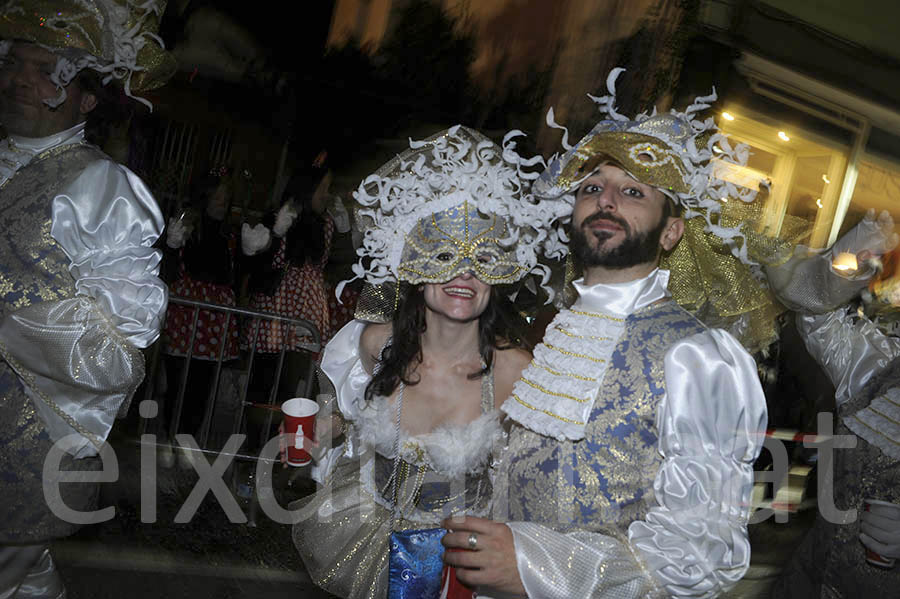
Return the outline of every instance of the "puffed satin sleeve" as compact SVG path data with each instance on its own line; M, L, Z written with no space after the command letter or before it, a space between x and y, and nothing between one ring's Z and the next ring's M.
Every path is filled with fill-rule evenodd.
M105 439L117 414L124 410L144 375L143 358L139 350L156 341L167 303L167 288L157 276L161 255L151 247L163 231L164 220L149 190L135 174L111 161L101 160L91 164L53 199L51 235L71 261L69 271L75 280L76 295L73 299L37 303L7 314L0 325L0 337L5 357L26 383L26 390L33 399L53 441L77 431L82 437L68 450L78 457L95 454L95 447Z
M884 370L891 361L900 355L900 338L886 335L867 319L854 317L845 308L824 314L798 314L796 322L810 355L823 367L836 389L835 398L838 407L860 391L871 378Z
M325 346L319 367L333 384L336 394L336 402L339 410L346 421L351 422L356 420L363 405L365 390L371 378L362 362L360 352L360 341L362 333L368 323L358 320L353 320L344 326ZM346 434L344 444L329 449L317 460L311 471L311 477L319 483L323 483L340 457L347 456L353 457L359 454L359 446L352 434Z
M162 253L152 247L163 231L164 219L150 191L139 177L126 168L110 161L93 162L79 177L54 199L51 234L71 260L70 271L75 280L78 293L93 298L121 335L134 346L140 348L148 347L158 338L167 303L167 286L157 277Z
M753 476L752 465L762 446L767 419L765 399L757 377L755 363L738 342L722 330L709 330L677 343L664 358L667 393L658 411L659 450L664 460L654 482L655 504L643 519L630 524L627 542L600 533L580 532L561 534L532 523L509 523L514 535L519 573L530 598L633 598L650 596L715 597L733 586L749 567L750 547L747 531Z

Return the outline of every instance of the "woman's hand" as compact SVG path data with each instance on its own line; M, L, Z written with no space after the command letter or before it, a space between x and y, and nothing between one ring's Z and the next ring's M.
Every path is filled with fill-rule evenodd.
M252 227L247 223L243 223L241 233L241 238L242 250L245 255L250 256L257 254L267 249L271 242L271 235L269 229L260 223Z
M310 454L314 461L318 461L321 457L322 441L328 440L327 447L331 447L331 442L337 437L344 433L344 420L339 412L334 412L328 417L320 417L316 419L315 442L304 436L302 442L303 450ZM279 441L279 461L286 466L286 455L287 447L294 446L296 434L284 432L284 422L281 422L278 427Z

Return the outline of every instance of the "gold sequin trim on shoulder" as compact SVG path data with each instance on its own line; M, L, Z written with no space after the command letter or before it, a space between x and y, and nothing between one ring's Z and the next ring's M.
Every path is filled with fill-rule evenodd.
M570 310L571 313L579 315L591 317L604 319L620 323L625 322L625 318L618 318L599 313L573 310Z
M520 398L513 392L512 396L516 401L525 407L532 410L541 412L547 415L568 423L578 425L584 425L585 422L569 419L558 415L552 412L545 410L537 408L531 405L524 401Z
M548 372L554 375L559 376L573 378L584 381L589 382L595 382L598 380L593 377L588 377L571 373L560 372L538 363L533 360L532 359L531 364Z
M567 355L574 357L583 358L594 362L601 363L606 362L606 359L598 358L584 354L577 353L568 351L553 345L545 343L544 346L554 351Z
M44 151L34 156L26 166L33 165L46 158L58 155L80 146L89 145L86 141L83 140L78 142L54 147ZM12 176L0 185L0 189L5 188L10 181L14 178L18 171L16 171Z
M533 388L546 394L571 400L580 403L585 403L589 401L589 399L582 399L566 394L552 391L528 379L521 377L520 380Z

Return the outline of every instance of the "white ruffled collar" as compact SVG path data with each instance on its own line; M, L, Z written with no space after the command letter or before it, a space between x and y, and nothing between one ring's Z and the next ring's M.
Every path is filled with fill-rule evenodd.
M627 316L668 296L667 287L669 271L655 269L645 277L625 283L587 286L580 280L574 283L580 297L570 310L562 310L547 328L543 342L535 348L533 360L514 387L511 397L504 402L502 409L511 419L536 432L559 439L578 440L584 438L586 425L588 421L614 349L624 330Z
M9 135L9 144L12 149L29 153L33 156L45 151L64 144L75 143L79 143L84 140L85 121L70 128L46 137L38 138L32 138L13 135Z
M85 123L83 122L68 129L46 137L38 138L33 138L11 135L0 144L0 186L11 178L22 168L31 162L36 155L48 150L65 144L80 143L84 141L84 131Z
M667 285L669 280L669 271L657 268L645 277L624 283L612 284L598 284L591 286L584 285L583 278L572 282L580 296L572 308L578 310L611 314L626 316L661 299L668 297Z

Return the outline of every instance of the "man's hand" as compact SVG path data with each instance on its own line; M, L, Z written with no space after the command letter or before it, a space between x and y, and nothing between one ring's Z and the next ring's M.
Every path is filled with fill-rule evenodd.
M525 596L526 592L522 584L517 567L514 543L512 531L504 524L481 518L466 517L446 519L441 525L449 531L442 539L443 545L449 549L463 549L463 551L445 551L443 560L446 564L457 568L456 573L459 581L471 587L487 587L497 591Z

